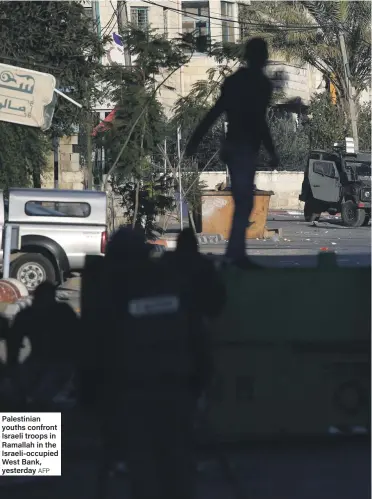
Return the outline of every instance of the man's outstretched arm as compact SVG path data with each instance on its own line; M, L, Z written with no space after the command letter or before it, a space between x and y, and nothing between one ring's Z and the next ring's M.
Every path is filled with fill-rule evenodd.
M221 95L213 107L209 110L205 116L196 128L189 141L187 145L185 153L187 157L189 157L196 153L198 147L201 141L211 127L219 117L225 110L223 91Z

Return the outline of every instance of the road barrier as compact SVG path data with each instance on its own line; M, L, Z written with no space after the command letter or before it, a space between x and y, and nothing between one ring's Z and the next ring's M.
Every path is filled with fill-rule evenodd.
M343 432L360 432L370 427L370 416L371 286L371 268L338 268L331 254L320 255L318 269L254 269L246 271L232 267L221 270L227 289L228 301L223 313L211 326L215 372L209 391L209 407L207 417L212 433L222 440L240 440L246 438L292 435L322 435L336 428Z
M241 441L245 439L290 436L311 436L331 434L338 431L351 433L367 431L370 427L370 416L371 276L371 268L338 268L334 254L320 254L318 268L253 268L245 271L232 266L220 269L227 288L227 304L221 316L210 325L210 331L215 370L208 390L206 416L210 435L222 441ZM82 315L86 317L98 306L101 300L99 278L103 262L101 258L89 257L82 285Z

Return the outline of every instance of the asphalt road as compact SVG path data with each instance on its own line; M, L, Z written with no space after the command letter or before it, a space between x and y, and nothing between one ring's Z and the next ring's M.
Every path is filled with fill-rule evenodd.
M267 225L270 229L282 228L282 237L264 240L247 240L247 252L253 261L264 266L273 267L283 267L290 266L311 267L317 265L317 255L322 251L331 251L336 253L337 261L340 266L369 266L371 262L371 227L349 228L343 226L339 219L333 217L325 218L315 225L304 221L303 217L299 215L295 216L276 215L269 217ZM199 247L203 253L212 253L220 256L225 252L226 242L215 244L204 244Z
M348 267L371 266L371 224L367 227L353 228L344 227L339 219L334 217L325 217L315 225L304 221L303 216L297 214L292 216L276 214L269 216L267 226L271 229L282 229L282 237L264 240L247 240L247 253L255 263L269 267L316 267L318 254L323 251L335 252L338 265ZM78 313L80 309L80 277L75 277L65 282L58 292L59 297L66 300ZM225 252L227 242L221 242L217 244L200 244L200 251L205 254L209 253L222 256ZM178 228L176 224L172 228L172 232L176 232Z

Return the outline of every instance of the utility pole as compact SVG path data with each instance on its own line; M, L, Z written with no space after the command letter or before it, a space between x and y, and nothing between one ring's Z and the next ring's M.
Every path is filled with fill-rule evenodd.
M179 195L179 199L180 221L180 229L182 232L183 228L183 206L182 185L182 181L181 160L181 128L179 125L177 128L177 139L178 161L178 179Z
M87 94L86 105L86 123L85 127L86 137L86 160L87 180L87 184L86 186L88 190L93 190L93 166L92 155L93 151L92 142L92 114L90 98L90 89L87 82L86 89ZM97 16L97 4L94 0L92 3L92 13L93 23L96 28ZM98 28L97 31L99 33Z
M117 18L119 35L121 36L123 47L125 66L130 68L131 64L131 56L123 35L126 28L128 24L128 17L127 6L126 1L118 0L117 3Z
M163 20L164 38L167 39L168 39L168 9L165 7L163 7Z
M87 113L86 129L87 139L87 147L86 151L87 157L87 189L92 191L93 187L93 172L92 149L92 115L90 110L88 108Z
M59 143L60 141L58 136L54 134L52 141L54 160L54 189L59 189ZM60 82L59 78L57 78L56 81L56 87L58 87Z
M59 189L59 139L56 135L53 138L53 144L54 164L54 189Z
M357 122L357 116L355 102L353 98L354 96L354 90L351 84L350 79L350 70L346 48L344 34L343 32L339 32L339 39L342 56L345 75L345 79L347 88L347 98L349 106L350 112L350 116L355 148L356 152L360 151L359 150L359 144Z
M165 137L164 142L164 174L166 174L167 170L167 140Z

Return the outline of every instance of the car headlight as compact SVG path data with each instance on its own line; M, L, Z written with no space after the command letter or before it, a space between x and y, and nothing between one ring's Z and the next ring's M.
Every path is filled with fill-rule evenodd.
M370 191L364 191L363 194L365 199L370 199Z

